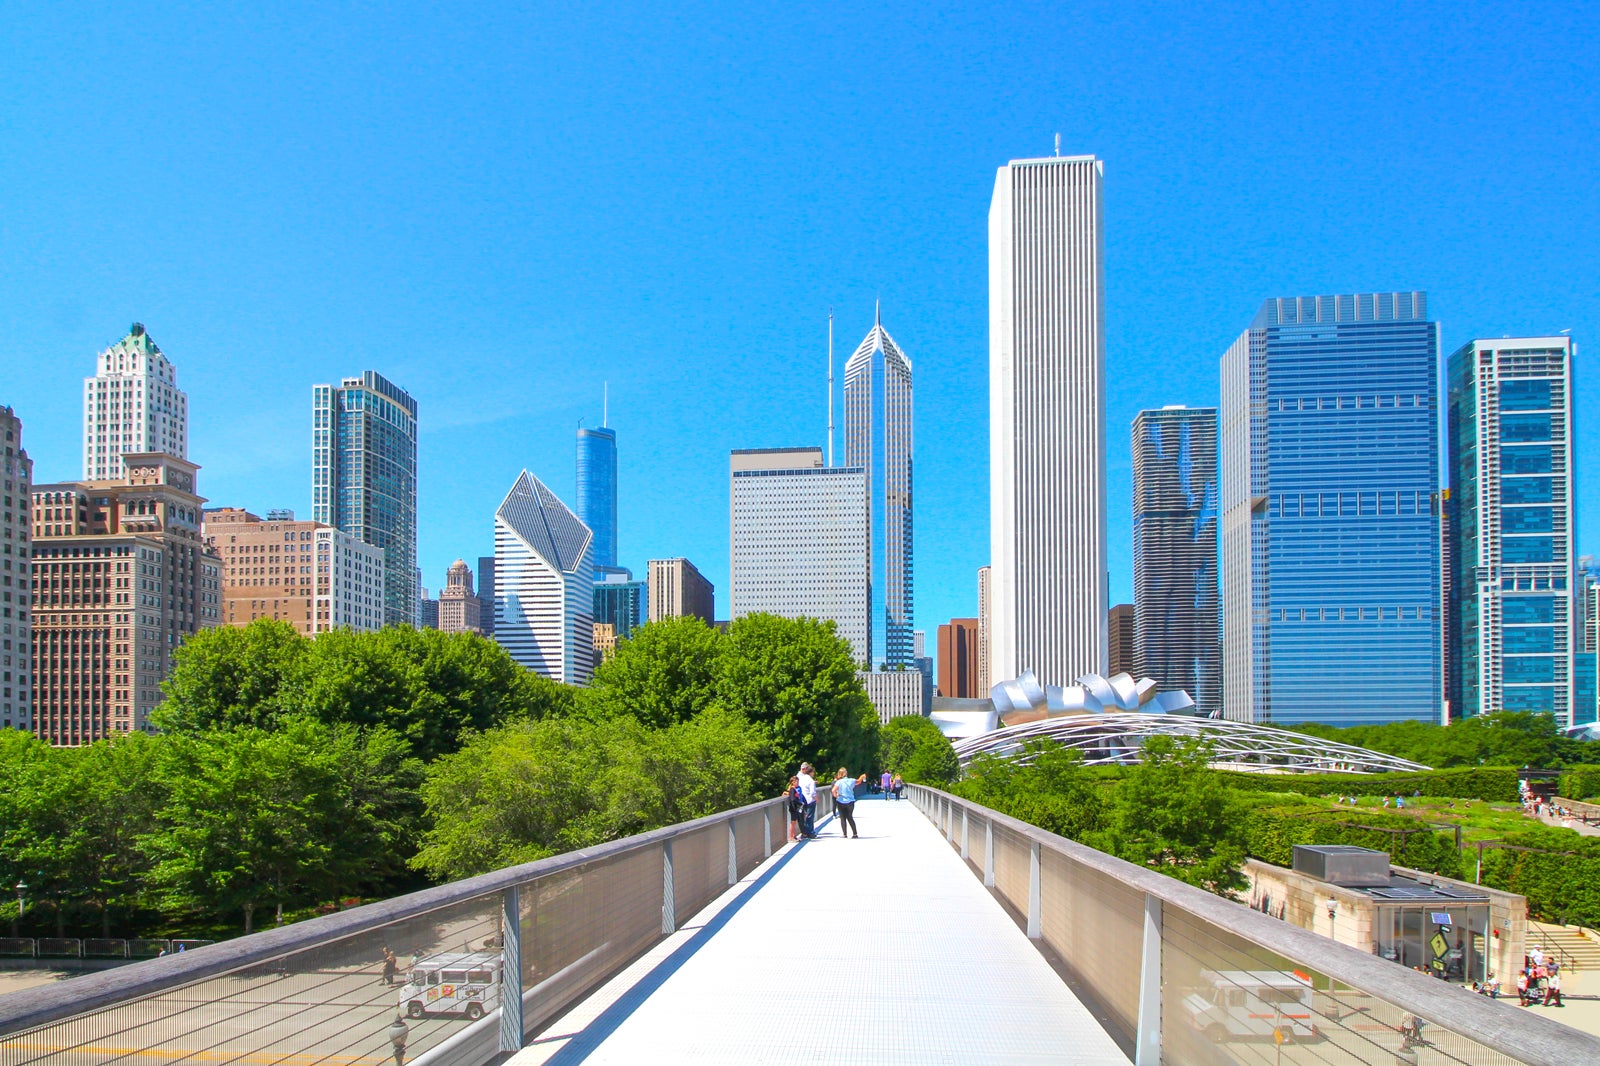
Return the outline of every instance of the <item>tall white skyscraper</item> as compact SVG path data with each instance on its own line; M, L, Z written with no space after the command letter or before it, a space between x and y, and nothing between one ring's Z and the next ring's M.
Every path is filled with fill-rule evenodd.
M844 391L844 458L846 467L861 467L867 473L870 550L870 654L873 665L908 666L921 654L913 648L912 438L912 369L908 358L882 327L880 318L846 364Z
M536 477L524 470L500 506L495 515L494 638L519 664L557 682L582 685L590 680L594 663L592 532Z
M176 387L174 366L149 337L141 323L134 323L128 335L99 355L96 375L85 380L84 437L84 479L88 481L117 480L124 476L123 454L161 453L187 459L187 395Z
M733 451L730 461L731 619L760 611L788 618L807 617L835 622L838 634L851 644L857 662L867 663L870 653L869 625L867 479L862 467L826 467L819 447Z
M1091 155L1013 161L999 169L990 211L991 626L989 630L990 680L1007 680L1031 668L1043 684L1066 685L1083 674L1108 670L1103 304L1102 163Z

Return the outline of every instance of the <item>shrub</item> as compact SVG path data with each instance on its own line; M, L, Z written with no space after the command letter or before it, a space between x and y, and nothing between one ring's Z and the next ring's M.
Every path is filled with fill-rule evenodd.
M1411 795L1419 792L1422 796L1512 802L1517 799L1519 772L1515 767L1468 767L1454 769L1382 774L1258 774L1239 771L1219 771L1228 785L1243 791L1256 792L1296 793L1309 796L1353 795Z

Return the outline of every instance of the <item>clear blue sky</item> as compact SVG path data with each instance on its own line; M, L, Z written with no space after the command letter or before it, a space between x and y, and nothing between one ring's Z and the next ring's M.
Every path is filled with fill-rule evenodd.
M987 561L987 211L997 165L1062 148L1105 160L1112 592L1131 598L1129 422L1141 407L1216 402L1218 357L1266 296L1425 288L1448 350L1472 337L1570 329L1580 344L1580 472L1600 470L1599 277L1600 78L1588 53L1600 35L1600 5L1270 4L1251 12L1119 3L695 5L451 5L453 12L341 3L224 12L219 5L13 5L0 64L0 299L7 318L0 400L19 409L41 481L80 475L81 383L97 354L139 319L175 362L191 403L191 456L214 503L309 512L309 387L375 368L408 389L421 403L421 563L431 589L454 558L490 552L493 509L524 465L571 500L576 424L597 421L606 380L621 453L621 557L638 570L650 556L687 555L710 576L727 610L727 450L823 442L826 312L836 308L839 364L870 327L874 299L915 366L917 625L975 613L975 569ZM1582 492L1581 550L1600 549L1600 503Z

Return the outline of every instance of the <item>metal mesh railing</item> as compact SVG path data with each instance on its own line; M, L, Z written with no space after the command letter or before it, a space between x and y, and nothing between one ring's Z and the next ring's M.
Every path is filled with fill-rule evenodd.
M393 1061L394 1038L403 1034L406 1062L484 1062L503 1046L514 1046L629 963L780 847L787 829L783 801L775 800L287 927L0 998L0 1066L113 1061L252 1061L342 1065ZM500 1020L474 1024L505 1007Z
M1451 1064L1493 1066L1521 1063L1549 1066L1600 1062L1600 1039L1302 930L1246 907L937 790L912 785L909 796L947 838L965 813L969 866L1043 943L1074 989L1136 1063L1201 1064Z

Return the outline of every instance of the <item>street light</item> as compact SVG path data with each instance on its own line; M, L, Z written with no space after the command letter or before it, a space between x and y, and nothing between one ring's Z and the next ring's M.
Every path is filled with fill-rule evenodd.
M17 902L17 912L11 924L12 926L11 932L13 937L17 936L19 932L18 925L24 913L25 905L25 892L28 886L20 879L15 886Z

